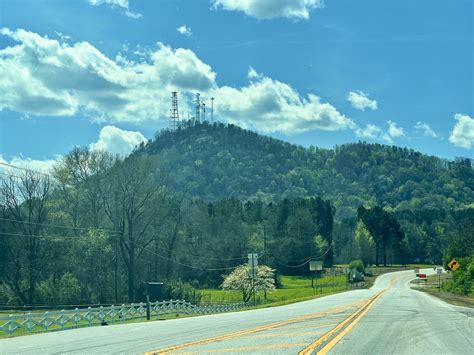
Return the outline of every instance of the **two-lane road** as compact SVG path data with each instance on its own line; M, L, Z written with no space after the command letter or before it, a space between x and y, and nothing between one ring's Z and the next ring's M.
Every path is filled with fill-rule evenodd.
M0 350L2 354L19 353L42 354L79 353L83 354L104 353L194 353L198 354L215 353L282 353L290 354L315 352L337 354L470 354L474 348L474 310L448 305L430 296L409 288L409 281L414 278L413 270L382 275L370 290L356 290L285 306L240 312L153 322L79 329L0 340Z

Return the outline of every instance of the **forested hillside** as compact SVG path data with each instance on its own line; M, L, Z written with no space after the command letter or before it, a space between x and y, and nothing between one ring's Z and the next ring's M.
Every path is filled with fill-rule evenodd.
M357 208L362 204L370 206L379 205L400 210L426 208L461 208L474 202L474 171L469 158L450 161L427 155L405 148L377 144L357 143L338 146L331 150L314 147L306 148L297 146L230 125L216 124L200 124L175 132L164 131L158 134L155 140L138 149L137 153L155 156L167 172L170 183L174 190L207 200L233 197L244 200L257 197L265 201L277 201L286 197L291 198L317 195L332 201L336 207L337 216L341 218L355 216Z
M22 168L15 172L3 173L0 179L0 304L62 304L128 302L144 299L146 281L165 281L173 298L193 298L197 288L218 287L222 282L222 277L246 262L248 253L258 253L260 264L268 265L282 275L307 275L309 260L320 260L327 267L361 258L363 264L445 263L453 257L471 257L474 251L473 171L470 160L446 161L401 148L361 143L342 146L332 150L299 147L232 126L199 124L176 132L162 131L156 140L139 146L132 155L122 158L86 147L74 149L62 158L49 174ZM472 277L453 280L460 292L471 293ZM461 272L471 271L474 262L463 261Z

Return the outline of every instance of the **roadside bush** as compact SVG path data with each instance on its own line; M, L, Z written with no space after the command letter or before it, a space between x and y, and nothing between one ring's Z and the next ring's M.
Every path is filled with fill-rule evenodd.
M173 281L167 285L167 293L170 299L183 299L187 301L194 302L199 302L202 296L200 291L196 290L191 283L184 282L180 279Z
M365 270L364 264L362 260L353 260L349 265L349 269L354 269L361 273L364 273L364 268Z

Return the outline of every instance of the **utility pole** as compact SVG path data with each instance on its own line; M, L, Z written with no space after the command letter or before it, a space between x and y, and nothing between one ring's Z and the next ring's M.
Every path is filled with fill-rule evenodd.
M263 260L263 264L266 265L267 265L266 260L267 262L266 256L267 258L266 240L266 227L264 221L263 223L263 243L264 249ZM265 301L267 299L267 295L266 288L264 288L264 297Z
M253 295L253 301L255 307L256 305L256 298L255 281L258 265L258 254L254 253L249 253L248 255L249 271L251 278L251 287Z
M205 122L206 120L206 105L204 101L201 106L202 106L202 122Z

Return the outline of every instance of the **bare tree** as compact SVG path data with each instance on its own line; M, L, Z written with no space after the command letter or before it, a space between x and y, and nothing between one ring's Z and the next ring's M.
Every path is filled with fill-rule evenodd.
M46 220L48 211L46 205L49 198L50 186L50 181L48 176L26 170L21 177L11 176L2 182L1 193L4 212L9 218L9 228L13 231L11 235L15 238L13 243L18 243L19 248L11 248L9 271L5 276L7 282L20 300L24 303L34 303L36 287L42 270L47 261L46 257L47 249L44 241L40 238L43 230L43 224Z
M138 257L153 240L148 231L153 219L154 206L158 197L163 195L164 191L163 183L156 171L157 167L152 158L137 156L132 156L123 161L117 161L114 167L110 172L108 189L104 194L105 210L117 233L119 247L127 269L128 283L128 298L131 303L135 300L135 283L137 271L136 265Z

